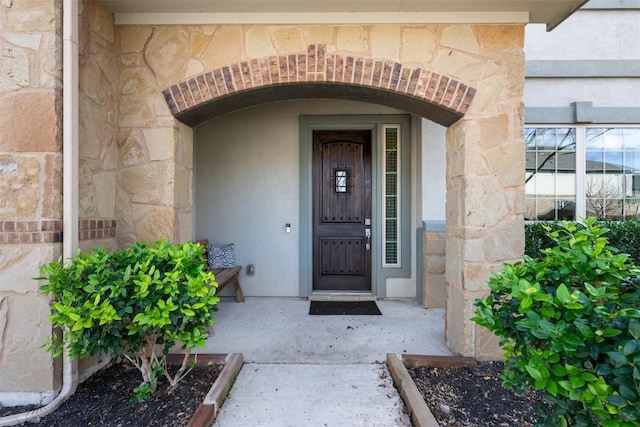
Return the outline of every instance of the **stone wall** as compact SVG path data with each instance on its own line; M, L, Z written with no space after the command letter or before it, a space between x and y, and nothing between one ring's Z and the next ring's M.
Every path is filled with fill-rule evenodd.
M324 45L330 54L368 58L380 58L453 78L478 90L466 116L450 128L447 135L447 230L446 234L447 342L455 353L484 358L495 357L495 342L469 322L474 297L485 295L488 275L506 261L519 257L523 246L523 184L524 152L522 144L523 26L432 25L318 26L202 26L114 27L112 14L98 2L81 2L80 51L80 109L79 198L81 247L121 247L135 240L189 240L193 234L192 207L193 130L173 119L161 91L196 75L240 61L305 52L310 45ZM59 257L62 210L61 101L61 0L0 0L0 188L3 194L0 215L0 397L48 399L59 385L54 360L39 347L52 332L46 321L49 311L47 298L39 295L35 280L39 265Z
M118 161L119 80L120 82L119 50L116 43L116 31L112 13L99 2L86 2L80 2L79 15L79 107L80 118L79 122L78 185L79 245L84 251L101 245L111 249L117 248L116 231L117 222L115 208L116 180Z
M520 259L524 249L524 194L523 173L524 169L523 108L522 101L524 78L523 27L488 26L476 28L474 34L480 54L490 61L478 84L478 94L466 116L447 130L447 234L446 251L447 261L446 276L448 291L446 317L446 342L455 353L485 359L496 359L501 357L495 336L467 320L474 314L473 300L488 294L487 281L491 273L501 269L503 263Z
M423 275L423 285L422 306L426 308L442 308L446 307L447 294L445 273L446 271L446 256L445 252L446 244L446 232L426 231L423 234L423 266L424 270Z
M465 117L450 128L447 135L447 240L446 244L447 318L447 342L455 353L484 358L496 358L495 342L467 320L472 316L474 298L486 294L486 281L491 272L500 268L503 262L519 257L523 248L523 194L522 173L524 166L521 101L524 81L524 26L442 25L405 26L393 25L356 26L197 26L125 27L117 29L122 49L121 113L120 122L121 132L129 137L123 142L124 151L139 151L133 147L146 147L136 164L118 173L118 220L123 222L122 240L153 235L186 237L190 230L190 164L179 157L179 149L191 150L189 131L174 123L160 91L179 85L183 97L197 89L183 86L194 76L206 77L208 71L224 70L226 66L262 58L285 57L307 52L309 46L322 45L326 52L336 56L383 59L456 79L478 90ZM223 81L231 94L241 80L233 79ZM239 79L254 77L245 73Z
M41 347L51 334L51 325L46 320L49 313L49 299L38 292L39 283L31 278L39 276L39 265L60 257L61 252L62 210L62 98L62 29L61 0L1 0L0 5L0 195L0 348L0 406L26 402L36 403L50 399L59 385L55 361Z

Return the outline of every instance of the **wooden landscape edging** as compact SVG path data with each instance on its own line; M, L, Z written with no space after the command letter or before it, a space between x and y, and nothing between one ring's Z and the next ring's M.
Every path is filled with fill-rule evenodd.
M398 390L407 408L411 414L411 418L415 427L439 427L439 425L407 370L407 367L411 368L422 367L435 367L444 368L476 366L478 362L472 358L456 356L414 355L406 354L402 355L402 361L397 355L389 352L386 359L388 368L393 379L394 384Z
M224 367L202 402L194 412L189 421L186 427L208 427L212 425L222 404L233 384L244 362L242 353L230 353L228 354L202 354L190 356L190 360L196 361L197 365L216 364L224 364ZM169 355L168 361L179 364L182 360L182 355L176 354Z

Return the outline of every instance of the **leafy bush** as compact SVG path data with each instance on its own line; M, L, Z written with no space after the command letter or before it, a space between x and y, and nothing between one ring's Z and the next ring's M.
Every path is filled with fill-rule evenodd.
M187 243L176 245L163 240L152 244L136 243L123 250L110 252L101 247L88 253L79 252L65 265L60 261L42 265L40 279L48 282L40 289L53 297L50 319L53 325L64 329L63 340L54 337L47 344L48 349L58 356L67 348L71 355L83 357L105 353L127 357L140 371L143 378L142 385L135 390L140 399L154 392L158 375L164 374L172 387L188 373L188 361L191 349L203 345L207 336L204 332L213 322L213 315L217 310L216 284L211 273L204 270L203 247L197 244ZM180 341L184 352L184 360L178 371L170 375L166 362L169 350Z
M619 252L629 254L631 258L636 265L640 265L640 220L635 219L617 221L613 220L598 220L596 223L608 229L607 237L610 245L618 249ZM549 247L555 243L548 236L547 229L556 230L562 228L562 222L558 221L540 221L542 222L529 223L525 225L525 254L533 258L541 257L543 248Z
M490 296L476 300L477 314L472 320L498 335L505 352L504 386L521 391L528 387L544 390L545 399L551 407L542 408L540 424L570 426L637 426L640 422L640 270L630 263L628 255L619 253L609 245L604 235L608 230L590 219L575 223L563 222L547 236L556 245L542 250L541 258L535 259L525 255L523 261L506 265L501 273L492 275L489 281Z

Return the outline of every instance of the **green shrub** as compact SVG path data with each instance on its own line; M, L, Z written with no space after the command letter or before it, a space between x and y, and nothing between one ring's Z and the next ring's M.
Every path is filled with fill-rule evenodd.
M115 356L124 356L140 370L143 380L136 392L140 398L154 392L158 374L164 373L172 387L188 373L188 360L191 349L203 345L207 336L205 331L213 322L213 315L217 310L216 284L211 273L205 271L202 246L191 243L175 245L164 240L152 244L136 243L121 251L107 251L101 247L88 253L78 252L68 263L52 262L42 266L40 279L47 282L40 290L53 297L50 319L54 327L64 328L63 340L54 338L47 343L48 349L58 356L67 348L71 355L84 357L106 353ZM184 360L179 370L173 374L169 373L166 361L170 349L179 342L184 350Z
M607 238L611 246L616 248L621 253L628 253L636 265L640 265L640 220L636 219L630 219L628 220L597 220L598 224L608 229ZM540 257L544 248L550 247L555 244L548 236L547 229L556 230L562 227L562 222L558 221L542 221L540 222L529 223L525 225L525 254L533 258Z
M476 300L477 314L472 320L498 335L505 352L504 386L521 391L527 387L543 390L549 407L543 408L540 424L571 426L637 426L640 422L640 270L630 263L626 254L620 254L609 245L604 235L608 230L590 219L575 223L563 222L547 236L556 244L543 250L540 259L525 256L522 262L506 265L501 273L492 275L489 281L490 296Z

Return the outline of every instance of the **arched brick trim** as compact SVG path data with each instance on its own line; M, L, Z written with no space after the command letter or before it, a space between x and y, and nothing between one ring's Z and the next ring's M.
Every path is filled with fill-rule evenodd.
M310 45L306 53L272 56L238 62L203 73L165 89L163 94L172 114L179 120L193 127L215 116L262 103L288 99L315 98L325 97L366 101L394 107L426 117L446 126L451 125L466 113L476 93L476 89L452 78L419 68L406 67L394 61L328 53L324 44Z

